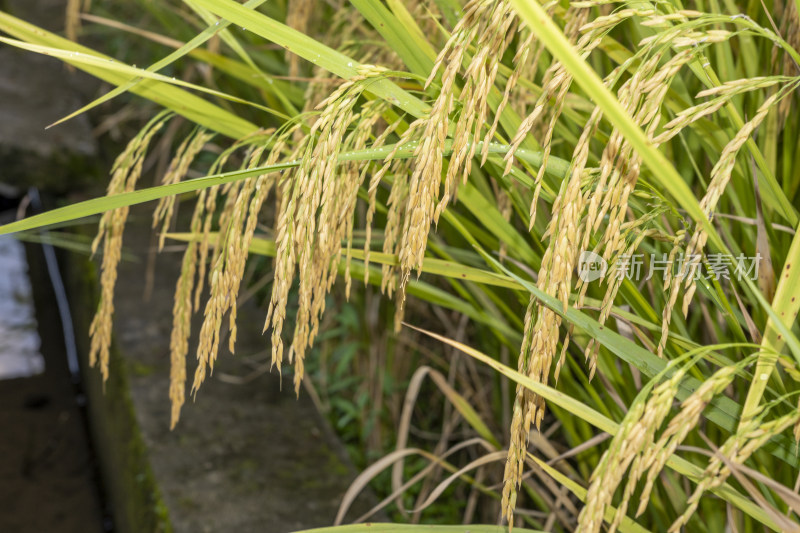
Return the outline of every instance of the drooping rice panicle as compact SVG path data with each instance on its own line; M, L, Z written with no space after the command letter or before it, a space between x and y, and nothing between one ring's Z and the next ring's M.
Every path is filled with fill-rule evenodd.
M611 444L593 473L586 497L586 505L582 510L579 517L579 531L596 532L600 531L604 518L606 508L610 505L616 489L624 478L630 466L638 461L643 450L652 445L655 433L661 425L671 408L673 399L677 393L679 384L688 368L686 365L675 370L671 376L658 385L651 384L642 390L621 423L620 427ZM627 490L622 502L618 507L615 516L608 528L609 533L615 531L624 516L631 493Z
M606 227L595 248L594 252L599 254L607 264L615 265L614 258L624 257L625 253L633 254L647 233L642 233L632 248L626 245L622 230L628 209L628 201L636 186L642 161L616 130L602 155L599 182L590 200L583 231L583 249L588 248L590 235L600 228L600 223L608 215ZM654 56L644 63L632 78L622 85L618 94L621 103L625 104L637 123L641 125L648 136L652 139L660 119L660 109L672 81L680 69L694 57L692 51L680 51L659 67L660 56ZM607 279L607 289L602 302L599 320L601 324L605 323L624 277L617 274ZM592 376L596 367L598 345L594 339L590 339L584 351ZM577 303L579 307L582 303L582 295ZM586 287L580 287L581 296ZM567 346L568 338L564 343L564 352Z
M641 515L646 507L656 479L665 466L666 462L674 453L677 448L697 425L702 412L714 396L718 395L731 383L739 369L739 365L732 365L723 367L706 380L687 398L681 404L680 409L668 424L656 443L649 446L644 452L639 468L631 472L628 484L635 486L636 482L647 472L647 477L641 493L640 503L636 512L637 516Z
M514 159L513 155L517 150L530 132L540 123L546 109L552 108L552 114L549 124L544 130L544 138L541 143L543 150L542 162L536 177L533 198L531 202L530 211L529 229L532 229L536 218L536 208L541 190L544 173L550 153L552 140L556 122L561 114L566 96L572 81L572 77L560 62L554 61L546 71L542 91L532 112L523 120L510 144L510 151L505 155L506 162L505 173L510 172ZM584 36L578 43L579 30L588 18L589 10L570 7L566 15L567 23L565 30L565 34L572 42L576 42L576 46L581 52L583 56L587 56L598 43L594 34ZM551 104L554 98L555 102Z
M96 253L101 243L103 244L103 255L101 267L101 293L99 305L89 331L91 339L89 358L91 367L99 363L104 383L109 376L109 362L112 331L112 319L114 311L113 297L117 276L117 267L121 257L123 231L129 212L128 206L103 213L100 221L97 235L92 244L92 254ZM126 148L115 161L111 171L112 175L107 190L109 196L134 190L136 183L140 176L149 145L153 137L171 116L169 112L162 112L149 122L128 144Z
M661 144L667 142L682 131L688 126L707 116L711 115L717 112L733 98L738 95L770 87L789 81L791 79L777 76L769 77L748 78L730 81L718 86L698 92L697 99L712 96L715 97L695 106L690 107L680 111L676 114L675 118L663 126L663 131L654 138L654 143Z
M692 495L688 499L687 506L682 515L675 520L669 529L669 533L678 533L685 525L696 510L703 495L707 492L723 485L731 473L730 468L743 464L748 458L771 438L796 425L800 419L800 410L795 410L772 420L766 421L760 416L754 418L739 428L735 434L729 437L710 460ZM723 461L721 456L725 457L727 461Z
M575 166L568 180L564 181L560 192L554 203L554 217L548 230L551 239L543 257L537 285L540 290L559 299L566 308L571 287L572 272L577 256L576 244L579 240L578 227L583 207L581 188L582 167ZM523 342L518 364L523 372L536 381L547 384L552 359L555 354L559 336L560 316L531 297L525 319ZM502 514L511 524L517 487L521 479L529 432L533 423L538 428L544 415L544 399L518 386L512 421L511 436L503 488Z
M205 378L207 370L213 370L220 346L222 321L225 315L229 313L229 351L234 351L237 334L236 320L238 292L250 243L254 234L261 212L261 207L275 183L277 173L273 172L249 179L234 186L221 189L226 199L219 221L220 227L211 259L212 268L208 275L210 292L204 311L204 317L199 334L197 355L198 365L195 371L192 390L195 395ZM254 168L262 165L262 157L269 141L271 150L264 165L274 164L284 153L285 137L292 133L290 128L283 136L252 147L245 161L244 168ZM214 213L214 205L206 202L206 226ZM199 254L209 247L207 232L200 244ZM259 132L256 139L270 132Z
M499 59L510 44L517 22L509 1L470 0L464 8L462 16L442 51L439 53L427 82L428 87L441 69L441 88L427 115L415 121L410 128L421 136L414 154L414 168L409 180L407 205L402 234L402 244L399 251L400 275L399 305L402 309L405 286L413 269L420 273L431 223L437 223L441 213L456 194L458 182L466 180L471 168L471 161L477 148L476 140L480 138L488 112L489 98L498 69ZM464 86L459 97L462 108L453 130L452 155L445 174L443 195L439 197L443 168L443 153L450 126L450 115L453 110L456 91L456 78L461 69L467 48L473 41L477 41L477 52L466 67Z
M432 218L436 223L441 213L447 206L451 198L455 196L458 181L466 182L471 169L471 163L488 114L490 90L494 85L500 59L510 44L516 28L516 18L509 2L501 1L496 3L491 12L486 14L487 21L484 28L479 25L471 30L479 29L475 45L477 52L468 65L464 75L465 83L459 99L462 105L461 113L456 123L453 138L452 156L447 167L443 194L437 205ZM457 73L461 58L462 48L451 57L446 57L449 62L446 68ZM443 79L450 79L447 69ZM445 59L441 53L439 61Z
M336 235L342 235L347 244L345 263L345 295L349 300L352 283L351 273L354 219L352 215L354 208L359 186L364 183L369 172L373 167L368 164L362 165L358 162L352 161L342 164L343 170L349 175L341 180L350 188L343 192L347 201L337 203L338 209L331 212L337 229ZM346 139L343 148L350 150L364 150L373 134L373 130L389 106L381 100L376 100L365 105L358 118L356 126ZM368 209L371 213L367 215L365 243L365 257L370 247L371 218L375 211L374 194L370 195ZM394 131L394 127L388 127L370 143L374 149L383 146L387 137ZM342 251L339 247L333 252L336 256L335 262L331 266L328 281L328 288L332 287L337 271L336 266L340 260ZM365 272L365 282L369 278Z
M237 214L236 224L231 224L224 275L227 279L225 285L229 287L229 297L226 301L226 307L230 309L229 320L229 351L233 353L237 335L237 300L251 241L255 232L262 206L274 186L276 179L274 174L258 176L254 183L246 213L242 212ZM283 153L284 142L280 140L271 148L269 155L263 165L274 165ZM251 168L260 164L263 149L259 148L251 155L249 164Z
M544 237L550 234L550 241L543 257L539 272L538 285L540 289L562 300L566 307L571 285L572 267L577 256L574 244L579 241L578 226L583 209L583 197L581 193L581 181L588 154L589 142L594 133L602 115L597 109L590 118L574 151L570 177L566 180L553 205L553 218ZM521 481L530 430L532 423L539 427L543 414L544 400L518 385L515 396L510 432L511 436L504 476L501 509L508 523L512 524L517 489ZM558 340L558 331L561 321L560 317L531 296L526 312L523 329L523 340L518 360L518 370L537 381L546 383ZM538 119L545 102L560 89L562 84L568 87L570 80L565 71L557 71L549 69L554 80L546 87L533 112L521 125L506 157L507 161L505 172L509 172L513 160L512 155ZM531 227L535 217L536 191L531 208ZM540 189L542 173L537 177L536 192ZM582 15L576 16L578 21L583 22Z
M189 345L188 341L191 334L191 320L194 309L192 295L197 267L198 241L193 240L188 243L183 257L180 274L176 286L173 304L173 323L170 339L170 377L169 394L171 406L170 428L174 429L180 417L181 409L185 401L186 361ZM196 234L200 232L202 225L203 209L205 205L203 196L207 193L204 189L200 194L195 208L190 226L190 231Z
M188 243L183 257L180 275L176 284L173 307L173 322L170 340L170 382L169 393L171 401L171 430L178 423L182 406L185 401L186 363L191 332L191 321L193 312L200 307L200 301L210 242L211 227L217 197L220 187L216 186L211 188L201 190L196 201L189 230L197 237ZM238 142L224 152L211 167L211 172L223 167L231 153L240 146Z
M212 228L217 218L217 207L220 197L224 198L228 192L232 190L230 186L226 187L217 185L204 190L198 199L198 203L204 203L201 209L204 217L199 239L198 254L198 272L194 298L194 309L199 308L205 279L209 253L212 249L210 238ZM224 151L210 167L209 172L213 173L221 170L236 151L248 146L267 143L275 132L271 129L265 130L260 129L238 141ZM225 218L224 212L219 218L218 223L221 227ZM297 125L289 125L288 129L293 132Z
M485 164L488 157L490 143L495 135L503 112L512 96L517 93L515 89L520 78L524 73L535 69L544 47L535 39L535 35L526 28L521 28L519 33L525 33L525 38L521 38L514 57L512 73L507 80L505 85L502 99L495 112L495 117L484 138L481 156L481 165Z
M749 121L743 127L725 147L711 172L711 179L706 193L700 203L701 208L706 217L712 218L715 208L729 181L739 152L741 148L761 123L777 101L780 93L776 92L761 105L756 115ZM681 264L679 274L673 277L670 282L668 301L664 308L662 315L662 332L658 347L658 355L662 355L666 344L667 336L673 308L683 284L683 304L682 311L685 317L696 289L695 279L700 263L701 256L707 239L707 233L698 225L687 246L685 256L686 260Z
M185 176L195 158L207 143L213 138L214 134L199 129L185 139L178 148L162 180L162 185L172 184L181 181ZM173 214L176 196L169 196L159 200L153 215L153 229L161 223L161 234L159 238L159 250L163 249L166 233Z
M394 180L387 203L388 212L384 232L384 239L382 252L397 255L401 239L402 222L406 215L408 192L408 182L407 178L410 173L410 162L398 161L393 170L393 176ZM397 287L398 268L394 265L382 265L382 274L381 291L391 297ZM403 311L399 308L396 313L397 321L401 320Z
M365 223L366 233L364 247L364 281L365 287L369 282L369 269L373 219L377 206L377 195L379 186L386 173L392 169L394 177L390 195L390 200L387 204L389 211L385 228L386 238L392 235L396 238L395 230L389 230L389 223L398 224L402 219L398 215L399 206L392 207L391 197L396 197L395 187L403 188L406 184L406 176L408 172L409 160L395 159L398 150L412 138L414 131L414 127L409 127L395 146L379 169L373 171L367 186L368 204ZM397 121L388 125L374 141L373 146L379 147L384 145L388 137L393 134L401 122ZM388 279L384 276L382 283L386 283ZM390 247L392 251L387 253L395 253L394 247ZM401 207L405 207L404 201ZM386 252L386 244L383 251Z
M302 160L292 177L282 188L282 201L276 225L276 244L275 283L265 325L272 328L272 361L280 370L283 359L283 343L281 338L289 289L297 272L299 284L299 305L293 338L288 355L289 362L295 363L294 384L298 394L302 378L305 353L318 332L320 315L324 310L324 299L334 280L332 275L341 256L342 241L348 233L355 204L356 193L365 175L350 164L340 168L339 152L348 139L356 146L363 147L369 135L369 127L376 121L382 106L374 106L369 116L361 116L367 124L352 137L346 137L348 128L358 116L354 110L357 101L370 80L384 75L386 69L362 64L357 75L342 85L317 107L322 110L306 138L307 142L302 151Z

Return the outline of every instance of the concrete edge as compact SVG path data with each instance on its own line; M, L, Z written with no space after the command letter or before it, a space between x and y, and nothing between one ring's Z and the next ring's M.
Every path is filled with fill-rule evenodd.
M87 398L87 411L93 444L98 458L106 498L112 514L115 531L122 533L152 532L157 533L172 533L167 507L163 500L149 461L147 449L136 417L127 376L127 368L116 344L112 341L110 366L114 369L105 385L97 368L91 368L88 361L89 345L88 331L99 296L99 282L95 265L83 256L67 253L62 262L62 269L69 296L80 360L82 385Z

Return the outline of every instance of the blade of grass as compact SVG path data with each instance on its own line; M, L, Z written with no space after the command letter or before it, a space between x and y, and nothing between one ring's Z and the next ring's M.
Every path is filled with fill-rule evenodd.
M397 19L406 30L410 37L414 40L418 49L422 51L425 56L432 60L436 58L437 54L435 50L428 40L414 17L407 9L404 3L399 0L387 0L387 4Z
M19 40L0 37L0 42L22 49L58 58L75 66L88 66L95 67L103 71L107 71L121 74L133 80L139 79L156 80L168 85L176 85L202 92L234 102L250 106L283 118L289 118L277 111L259 104L218 91L146 70L130 66L112 59L99 57L93 54L88 54L24 42Z
M223 20L216 25L211 25L182 46L176 50L147 68L146 71L155 73L188 54L209 40L215 35L223 31L230 23ZM112 99L117 96L126 92L146 78L140 77L136 77L124 84L116 87L107 93L50 125L47 127L49 128L64 122L99 105ZM251 0L245 5L256 7L267 0ZM277 114L283 118L288 119L285 115Z
M192 0L197 4L206 8L211 12L268 40L273 42L344 79L349 79L357 75L357 70L360 65L358 61L330 48L312 38L258 12L249 9L231 0ZM369 85L369 92L393 104L416 117L422 116L429 108L425 103L387 79L378 79Z
M221 71L247 84L260 89L279 98L283 96L287 97L292 105L289 111L304 102L304 92L300 87L265 75L254 75L254 69L241 61L216 53L212 53L205 48L193 48L188 55ZM170 48L179 49L184 46L184 42L114 20L94 15L83 14L81 18L87 21L123 31L141 37Z
M272 83L272 80L256 64L250 56L234 36L227 28L231 24L224 19L216 20L215 16L201 7L195 4L193 0L183 0L188 6L201 16L204 21L211 26L215 27L220 26L225 26L220 33L221 38L252 71L258 76ZM276 96L291 115L297 115L299 112L281 91L273 90L272 94ZM243 5L251 9L256 9L259 5L263 4L265 0L250 0Z
M407 27L401 24L394 14L379 2L371 0L349 0L384 38L389 46L397 53L412 73L426 78L433 67L435 56L424 53L425 49L418 46Z
M116 208L134 205L174 195L185 193L295 167L299 165L299 159L282 163L245 170L232 171L136 191L88 200L0 226L0 235L41 227L101 213ZM357 161L384 160L394 149L395 145L385 145L378 148L342 153L339 157L339 161ZM550 156L546 171L555 176L562 176L568 165L566 161ZM521 149L514 154L519 158L537 166L541 164L542 154ZM400 148L396 154L396 158L408 158L413 156L417 143L411 142ZM506 145L492 145L489 151L493 153L506 153L510 147ZM445 144L445 154L451 151L451 141Z

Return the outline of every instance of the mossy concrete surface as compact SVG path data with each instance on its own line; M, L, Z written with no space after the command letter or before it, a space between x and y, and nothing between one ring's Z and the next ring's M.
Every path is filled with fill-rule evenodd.
M111 352L111 364L117 371L111 373L105 385L96 369L88 368L89 341L87 333L98 296L98 281L94 264L83 256L68 254L62 268L69 291L81 365L82 385L87 397L87 407L92 437L102 477L104 494L112 516L114 530L121 533L156 532L172 532L171 526L150 465L145 443L137 422L127 374L124 370L124 360L114 343Z

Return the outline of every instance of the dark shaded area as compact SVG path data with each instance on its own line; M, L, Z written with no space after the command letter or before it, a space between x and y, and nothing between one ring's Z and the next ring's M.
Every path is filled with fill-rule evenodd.
M57 531L62 532L103 532L110 523L105 519L97 469L86 429L86 420L79 404L80 392L73 382L64 355L64 340L51 286L44 265L41 247L29 244L27 252L42 353L45 361L45 372L34 376L0 381L0 498L6 511L0 514L0 531L21 532Z
M44 129L49 125L78 109L95 95L98 85L96 80L69 68L57 59L17 49L0 43L0 182L22 188L36 186L54 194L63 194L91 184L97 185L102 166L96 156L98 152L88 116L81 115L54 128ZM57 32L62 30L66 0L7 0L2 7L14 16Z
M79 410L70 391L60 392L60 380L47 375L0 382L0 498L4 510L0 515L0 530L14 533L52 531L65 532L104 532L102 510L95 482L93 462Z

